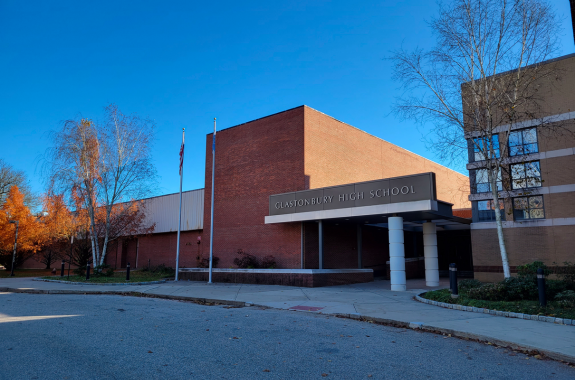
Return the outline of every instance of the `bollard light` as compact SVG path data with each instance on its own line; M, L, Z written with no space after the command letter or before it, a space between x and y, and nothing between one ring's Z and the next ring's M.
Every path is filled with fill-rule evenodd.
M130 263L128 263L126 269L127 269L126 272L126 281L130 281Z
M539 298L540 306L545 307L546 305L545 281L545 279L544 272L542 268L538 268L537 271L537 279Z
M61 275L59 276L64 277L65 266L65 262L66 261L62 260L61 267Z
M458 298L458 293L457 272L457 267L455 263L451 263L449 266L450 285L451 293L451 297L454 298Z
M88 261L86 268L86 280L89 280L90 278L90 264Z

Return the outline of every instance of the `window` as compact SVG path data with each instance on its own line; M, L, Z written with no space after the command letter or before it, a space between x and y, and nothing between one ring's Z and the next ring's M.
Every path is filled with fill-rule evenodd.
M534 196L515 198L513 200L513 212L515 220L538 219L546 218L545 217L543 201L543 196L539 195L538 196Z
M495 206L494 208L495 202L492 200L487 200L483 201L477 201L478 215L478 219L480 222L491 221L496 221L495 212ZM502 220L505 220L504 204L503 200L499 200L499 209L501 210L500 214Z
M488 175L488 169L477 169L475 172L475 192L478 193L491 192L491 186L489 182ZM500 191L502 190L502 184L501 171L499 169L497 179L497 190Z
M520 189L537 187L541 187L541 180L540 165L539 161L535 161L531 162L523 163L511 165L511 171L512 189Z
M473 141L474 162L479 161L483 161L490 157L484 157L484 153L491 154L485 150L490 150L490 143L488 137L482 137L478 138L474 138ZM492 135L492 145L494 153L494 157L499 157L499 140L498 135Z
M537 137L536 128L530 128L511 132L509 136L509 155L514 156L534 153L538 153L538 144Z

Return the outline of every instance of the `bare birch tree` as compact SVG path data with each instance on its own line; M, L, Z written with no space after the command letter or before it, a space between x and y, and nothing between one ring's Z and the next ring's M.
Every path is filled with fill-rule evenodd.
M120 202L132 202L147 196L154 184L156 173L151 157L151 152L154 124L151 120L141 118L136 115L125 115L113 104L106 107L106 122L102 127L102 134L104 141L101 159L101 185L102 204L106 211L105 217L104 240L99 265L103 265L110 236L111 216L114 205Z
M403 117L431 124L431 145L442 159L453 162L466 157L469 150L487 176L496 223L498 240L505 278L511 277L503 231L500 193L510 182L503 172L510 163L507 144L499 144L498 133L508 137L515 124L529 120L540 128L558 128L551 118L544 118L543 99L538 92L539 85L557 80L558 72L554 65L540 63L549 59L557 53L557 23L550 5L543 0L454 0L441 3L438 17L430 22L430 27L436 37L436 46L429 51L417 50L409 52L404 50L395 51L391 58L394 64L394 78L401 83L405 95L397 98L393 108Z
M53 134L54 147L48 151L49 181L60 191L72 195L75 191L79 198L83 200L90 220L90 235L94 265L102 266L105 262L110 234L112 210L117 203L130 203L149 194L154 188L157 175L151 159L151 153L154 125L152 121L133 115L128 116L121 113L114 104L105 108L106 118L100 123L85 119L65 121L62 130Z
M64 122L61 130L53 133L52 138L54 146L48 150L47 163L49 188L68 195L71 200L74 195L83 200L91 223L89 227L91 239L93 263L97 263L99 256L98 244L95 238L97 200L99 193L100 172L101 168L100 151L100 140L98 131L93 121L86 119L68 120Z

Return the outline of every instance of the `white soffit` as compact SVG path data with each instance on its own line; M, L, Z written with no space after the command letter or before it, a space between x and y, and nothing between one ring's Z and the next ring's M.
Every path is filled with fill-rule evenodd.
M405 202L368 206L316 211L269 216L265 216L265 224L283 223L292 222L322 220L361 216L380 215L421 211L438 211L438 202L433 200L420 200L422 201Z

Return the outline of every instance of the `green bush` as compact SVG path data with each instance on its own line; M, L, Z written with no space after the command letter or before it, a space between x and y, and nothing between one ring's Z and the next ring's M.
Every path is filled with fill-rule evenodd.
M468 297L475 299L493 301L500 301L505 291L505 286L501 283L488 283L476 288L473 288L468 291Z
M167 277L175 275L175 270L171 267L167 267L163 264L153 267L145 268L141 271L145 272L149 272L152 273L165 275Z
M575 308L575 291L571 290L567 290L557 294L554 298L562 307L571 308Z
M537 300L538 296L538 290L536 282L528 276L526 277L511 277L503 280L501 283L503 286L504 290L501 296L501 301Z
M558 294L566 290L570 290L567 283L563 281L557 280L546 280L545 288L546 292L547 299L552 299Z
M458 289L459 293L467 294L470 289L478 288L484 284L479 281L474 279L464 279L458 282Z
M543 269L544 274L547 278L552 272L543 262L539 261L535 261L528 264L522 265L517 267L517 274L519 278L532 280L536 282L537 269Z
M94 269L94 275L97 276L111 277L114 273L114 270L108 264L104 264L100 266L96 266Z
M564 266L558 268L557 273L558 277L562 279L563 281L567 283L568 288L572 290L575 290L575 264L569 263L571 262L563 262Z
M509 301L532 300L536 300L538 296L538 290L536 284L529 279L525 278L512 277L504 280L498 283L492 284L484 284L478 287L472 288L468 290L467 294L470 298L489 301Z

